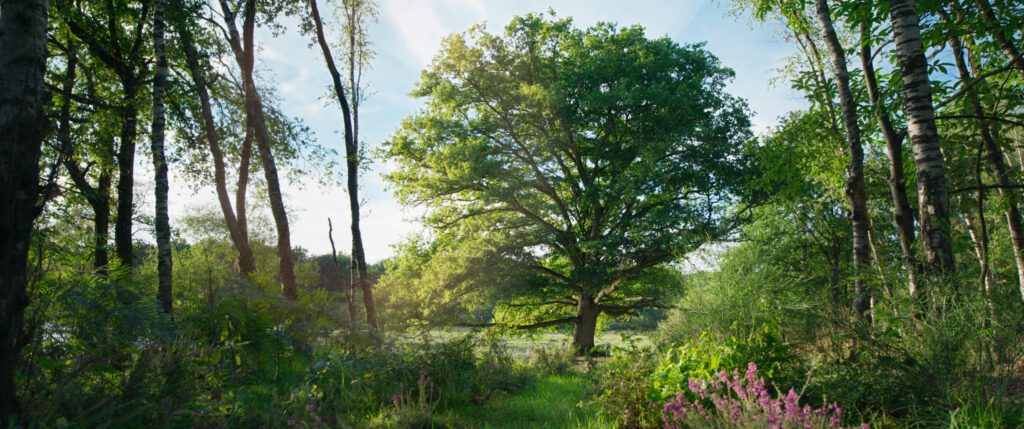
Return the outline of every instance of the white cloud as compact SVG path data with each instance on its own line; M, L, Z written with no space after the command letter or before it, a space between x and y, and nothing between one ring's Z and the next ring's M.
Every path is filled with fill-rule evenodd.
M478 22L486 18L487 9L483 2L470 0L394 0L384 2L384 16L393 29L397 31L402 43L416 61L415 66L420 67L427 65L439 49L443 38L465 28L450 26L451 21L462 21L462 19L452 20L453 17L464 18L460 15L468 13L472 22Z

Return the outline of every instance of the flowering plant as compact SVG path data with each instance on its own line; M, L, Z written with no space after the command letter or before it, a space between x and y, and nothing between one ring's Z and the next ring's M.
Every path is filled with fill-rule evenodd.
M763 379L758 376L756 363L750 362L745 375L734 369L732 376L723 370L707 380L692 378L687 385L688 392L678 392L675 398L664 404L664 427L669 429L694 428L753 428L790 429L841 428L842 409L833 403L817 409L809 405L799 406L800 396L792 389L785 395L771 395ZM865 423L860 428L871 427ZM688 396L697 397L691 400Z

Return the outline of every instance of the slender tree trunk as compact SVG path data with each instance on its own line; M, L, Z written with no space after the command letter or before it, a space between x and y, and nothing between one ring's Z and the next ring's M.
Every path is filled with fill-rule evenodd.
M943 160L935 123L935 117L925 55L919 27L919 20L914 0L888 0L891 22L895 37L897 54L902 74L904 106L907 119L907 126L913 149L918 191L921 247L930 272L947 274L955 271L950 238L949 204Z
M153 47L156 65L152 91L153 103L153 115L151 127L151 148L155 177L155 231L157 246L158 289L157 298L163 310L170 315L173 311L173 276L171 246L171 235L168 210L168 193L169 189L168 168L164 151L165 141L165 104L164 95L167 83L167 62L165 40L165 0L154 0Z
M870 306L869 289L865 284L864 276L870 260L869 219L867 208L867 199L863 171L863 150L861 140L861 131L857 122L856 102L850 88L845 53L835 32L828 5L826 0L815 0L816 13L823 37L831 57L839 98L847 145L846 151L850 159L846 173L845 192L850 208L850 217L852 230L853 252L854 290L855 296L853 307L858 320L863 319Z
M889 161L889 173L888 183L894 208L894 218L899 239L905 268L907 272L909 293L914 296L917 290L916 276L919 268L913 245L915 239L913 210L910 205L906 189L906 181L903 171L903 135L897 132L882 101L873 64L869 23L866 19L861 25L861 48L860 55L868 93L878 123L886 142L886 148Z
M23 330L24 311L28 304L26 289L27 260L33 224L40 211L39 159L43 140L48 132L49 126L43 108L48 101L44 85L47 54L46 50L49 1L45 0L0 0L0 241L0 427L12 426L18 409L15 380L19 354L26 341Z
M76 79L78 58L75 43L68 41L68 48L66 52L64 86L60 89L64 99L59 116L59 139L61 143L62 160L72 182L84 196L94 213L93 258L93 264L94 272L99 275L106 275L109 262L107 243L109 237L111 176L105 166L100 167L101 171L97 185L93 187L89 182L85 172L79 167L73 156L72 116L71 111L73 91Z
M600 311L599 305L587 294L579 294L578 301L577 314L573 334L573 347L577 356L585 356L590 354L595 345L596 324Z
M115 246L118 257L124 267L133 267L133 250L132 233L134 208L133 204L135 148L137 129L138 112L136 102L138 90L137 83L132 79L122 81L124 93L124 103L122 117L122 126L118 151L117 215L115 223Z
M178 20L178 32L195 89L199 97L204 129L214 167L214 181L219 204L233 244L238 254L239 271L244 275L249 275L255 272L255 259L248 241L248 236L243 230L232 206L226 183L226 170L223 152L220 145L220 137L217 131L205 75L200 62L200 57L195 46L191 32L186 23ZM251 152L251 134L247 132L246 141L243 145L243 168L239 171L240 196L236 197L240 204L239 213L244 213L244 188L242 184L247 183L249 154L244 152Z
M351 288L347 285L343 276L341 266L337 258L335 243L333 239L333 226L330 218L328 218L329 229L328 236L331 246L333 263L338 271L339 281L339 289L343 292L347 305L348 314L349 318L349 322L354 324L356 320L356 309Z
M982 235L979 230L979 226L974 214L968 212L964 217L964 222L973 246L976 259L978 260L982 287L980 292L987 303L987 296L993 285L993 281L992 274L988 267L987 259L985 255L985 245L982 240Z
M240 161L236 187L235 205L235 211L237 219L239 234L246 247L251 250L247 218L247 190L249 178L250 165L252 153L252 144L254 132L251 127L247 127L240 154ZM244 266L243 262L240 258L239 265ZM253 270L255 270L255 260L253 259Z
M1011 65L1024 77L1024 58L1019 50L1010 38L1015 31L1000 23L993 10L991 5L988 0L975 0L981 13L980 14L993 37L1003 51Z
M97 194L96 203L92 205L94 213L94 262L93 266L96 273L102 276L108 275L109 260L108 245L111 214L110 207L110 199L111 177L108 171L102 171L96 189Z
M290 239L290 231L278 174L271 146L271 138L264 114L263 104L254 79L254 42L256 4L255 0L246 0L244 5L243 28L241 42L234 22L235 12L231 10L226 0L220 0L225 16L225 20L229 27L231 43L242 74L245 97L246 117L247 126L252 128L255 141L263 166L264 175L267 183L269 201L276 226L278 242L279 272L283 295L290 300L298 299Z
M347 182L351 219L352 249L352 272L351 281L359 286L362 292L367 322L374 330L378 328L372 291L368 278L360 225L360 212L358 192L359 157L357 140L355 136L352 111L342 83L341 76L336 66L325 35L316 0L309 0L311 16L315 26L316 37L331 76L336 97L341 105L345 130L344 134L346 154ZM353 22L356 10L347 12L352 15L350 23L350 32L355 33ZM355 49L354 34L349 34L350 50ZM350 57L350 69L355 69L354 57ZM352 85L356 83L354 77L351 77Z
M1024 226L1022 226L1021 215L1017 200L1017 196L1010 187L1011 183L1010 174L1007 167L1002 150L992 133L990 123L985 118L985 111L977 94L971 86L971 75L964 52L963 42L959 37L952 35L950 41L954 58L959 74L961 85L965 90L966 101L977 119L981 141L985 148L989 161L1000 195L1004 200L1006 208L1004 212L1008 227L1010 240L1018 275L1018 287L1024 300ZM943 17L948 22L953 22L943 11ZM978 187L980 193L982 184L979 179Z

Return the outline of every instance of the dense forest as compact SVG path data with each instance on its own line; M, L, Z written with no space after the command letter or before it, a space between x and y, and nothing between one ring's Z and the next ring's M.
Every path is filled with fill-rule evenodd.
M729 89L739 74L699 40L672 40L631 22L578 23L552 9L473 26L446 37L408 95L420 105L380 142L365 137L374 87L375 32L381 6L373 0L0 0L0 428L154 427L667 428L1024 427L1024 4L1011 0L732 0L713 3L722 15L777 29L792 52L763 83L788 86L805 105L756 131L749 102ZM328 140L315 138L299 113L286 110L260 43L285 34L299 34L317 56L307 60L331 82L324 98L341 131ZM293 244L294 205L286 185L297 177L312 177L343 191L346 209L320 226L331 252L319 255ZM363 226L365 178L383 177L396 201L418 213L419 233L408 235L384 261L368 260L366 248L379 239ZM216 203L176 216L173 186L214 191Z

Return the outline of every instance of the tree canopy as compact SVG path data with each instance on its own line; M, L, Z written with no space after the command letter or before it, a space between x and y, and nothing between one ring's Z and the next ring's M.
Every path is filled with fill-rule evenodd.
M659 303L658 294L635 294L622 287L647 271L726 234L737 224L744 185L753 167L745 145L751 137L747 104L723 91L733 73L701 45L680 45L667 38L648 38L642 27L601 24L585 29L576 28L569 19L528 15L516 18L499 34L488 33L482 25L446 39L442 50L422 76L412 95L426 100L426 108L407 119L386 146L386 154L399 168L387 176L403 202L427 208L426 223L437 231L481 239L500 236L501 244L490 257L516 261L516 266L546 277L545 287L558 291L535 305L583 306L574 319L579 329L584 312L619 314ZM591 339L577 339L577 347L593 346Z

